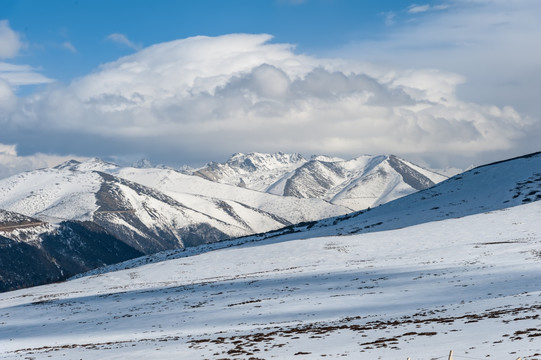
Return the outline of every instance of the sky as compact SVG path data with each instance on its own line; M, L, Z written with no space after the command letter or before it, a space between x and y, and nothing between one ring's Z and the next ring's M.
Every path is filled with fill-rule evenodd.
M541 92L541 2L536 0L449 0L416 2L392 0L235 0L231 1L49 0L1 0L0 13L0 178L67 160L95 157L126 164L145 158L156 164L200 166L209 161L224 161L234 152L297 152L307 156L321 154L351 158L365 154L394 154L432 169L452 173L468 167L541 150L541 110L538 105Z

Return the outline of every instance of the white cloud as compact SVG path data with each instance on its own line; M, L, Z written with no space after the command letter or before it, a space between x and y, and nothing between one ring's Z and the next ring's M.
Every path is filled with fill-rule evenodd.
M395 24L396 13L391 11L383 14L385 17L385 25L387 26L391 26Z
M508 150L519 146L525 137L538 131L537 122L521 115L509 106L482 105L461 100L456 91L467 79L452 72L421 69L380 68L352 61L325 59L296 54L290 44L270 44L271 36L235 34L217 37L195 37L155 45L103 66L99 70L64 87L57 86L25 100L4 126L17 124L20 128L41 128L45 131L97 137L106 145L118 143L142 153L168 154L182 161L222 159L225 154L241 151L298 151L306 154L321 153L351 156L367 153L394 153L405 156L433 159L445 154L449 163L437 163L439 167L455 166L458 157L470 158L487 152ZM74 148L64 148L65 152L81 151L81 144ZM102 145L90 144L96 149Z
M26 85L45 84L50 83L55 81L39 73L35 69L30 66L26 65L18 65L0 62L0 80L3 80L13 86Z
M62 42L62 47L68 50L73 53L77 53L77 49L75 47L71 42L67 41L63 43Z
M8 110L12 110L13 109L15 105L17 100L14 94L10 85L5 81L0 78L0 115L3 109L4 111Z
M10 86L28 85L48 83L54 81L40 74L33 68L27 65L21 65L11 64L0 61L0 83L5 81L4 85L0 84L0 105L1 107L2 95L7 93L6 84ZM16 56L23 45L20 40L18 34L9 27L9 23L5 20L0 20L0 59L5 58L12 58ZM8 92L12 92L11 88Z
M408 7L406 11L407 13L414 14L423 13L431 11L438 11L445 10L451 7L447 4L434 5L424 4L426 5L421 5L413 4Z
M0 143L0 155L3 156L16 156L17 154L15 145L9 145Z
M442 5L438 5L432 6L432 9L437 10L445 10L450 8L450 5L448 4L440 4Z
M409 5L407 12L412 14L426 12L430 10L430 5L411 5L410 7Z
M462 75L467 81L456 88L464 102L471 102L485 104L494 104L502 107L510 105L522 113L539 120L541 113L538 106L538 95L541 91L541 72L538 64L541 63L541 39L538 35L541 31L541 2L534 0L517 0L512 2L501 0L453 0L437 6L445 7L446 11L433 11L413 21L400 22L399 18L386 36L379 37L378 41L367 41L350 44L333 52L332 56L353 58L396 66L415 68L436 68ZM534 149L533 143L528 149Z
M22 44L20 40L19 35L10 28L8 20L0 20L0 58L11 58L16 56L21 48Z
M21 156L17 154L16 145L10 144L4 144L0 143L0 179L25 171L33 170L34 169L54 166L64 161L72 159L85 160L86 158L74 156L62 156L50 155L39 153L29 156Z
M124 34L118 33L114 33L109 35L108 35L106 39L113 42L124 45L135 50L139 50L143 47L141 45L133 42L128 39Z

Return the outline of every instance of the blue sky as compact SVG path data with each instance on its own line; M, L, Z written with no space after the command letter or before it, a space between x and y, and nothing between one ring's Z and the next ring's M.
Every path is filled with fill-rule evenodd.
M54 0L49 1L31 0L3 0L1 18L9 20L10 26L21 34L28 45L17 60L41 69L48 77L68 83L73 77L85 75L102 64L133 52L133 47L107 39L112 34L122 34L133 43L134 47L144 47L158 43L200 35L215 36L233 33L273 34L275 42L295 44L298 51L313 54L324 54L337 47L353 41L376 39L385 33L385 20L389 12L405 12L408 3L403 1L313 0L309 1L265 0L260 1L246 0L221 1L213 0L185 1L99 0L86 1Z
M47 1L3 0L0 5L0 146L0 178L22 170L49 165L67 159L97 156L112 160L129 162L145 156L155 163L199 165L210 160L222 161L234 152L294 152L352 157L363 154L393 153L434 169L463 169L467 166L538 150L541 112L537 105L541 90L541 24L541 2L534 0L474 0L408 1L301 0L233 1L143 1L139 0Z

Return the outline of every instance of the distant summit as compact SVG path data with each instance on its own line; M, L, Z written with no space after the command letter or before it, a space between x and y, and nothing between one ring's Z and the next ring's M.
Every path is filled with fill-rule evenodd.
M140 168L144 169L145 168L151 168L155 166L147 159L141 159L131 165L132 167L136 168Z
M70 160L62 163L54 167L53 169L62 170L85 171L106 171L114 169L119 168L119 166L115 164L108 162L98 158L92 158L83 162L76 160Z
M234 154L224 163L211 162L199 169L192 170L192 174L212 181L234 185L265 192L268 187L276 181L280 179L284 174L294 170L307 161L299 154L295 153L291 154L287 154L280 152L273 154L269 154L253 152L248 154L238 153Z
M423 168L393 155L365 155L349 160L322 155L314 155L308 160L298 153L288 154L279 152L274 154L254 153L245 154L239 153L233 155L224 163L211 162L199 169L193 170L192 174L213 181L238 186L282 196L292 196L300 198L317 198L355 210L359 210L378 205L426 188L448 178Z

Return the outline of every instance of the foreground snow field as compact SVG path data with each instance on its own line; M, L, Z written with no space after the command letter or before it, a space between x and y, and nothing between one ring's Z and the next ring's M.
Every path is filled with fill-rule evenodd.
M234 247L50 285L0 294L0 357L4 359L60 358L73 359L285 359L345 358L358 359L422 359L445 358L450 350L454 350L455 358L491 359L541 359L541 201L488 213L424 224L398 230L357 235L286 241L271 240Z

